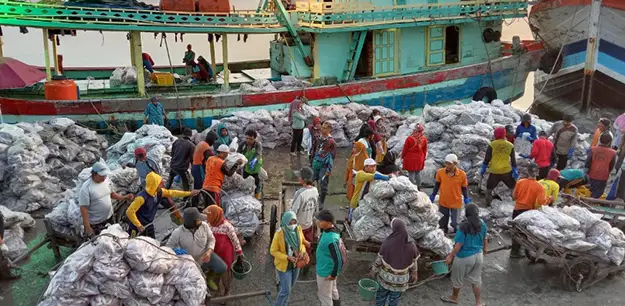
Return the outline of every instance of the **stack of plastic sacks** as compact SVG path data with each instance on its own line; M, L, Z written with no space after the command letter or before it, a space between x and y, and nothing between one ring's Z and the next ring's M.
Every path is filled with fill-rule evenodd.
M259 92L270 92L278 90L288 90L301 88L306 87L311 87L313 84L304 80L300 80L292 76L285 75L282 76L280 81L271 81L264 79L259 79L250 84L246 83L241 84L240 88L231 91L231 93L236 92L252 93Z
M4 242L9 251L7 256L13 261L27 250L27 245L23 242L24 233L24 229L28 230L36 225L35 221L29 214L21 212L14 212L4 206L0 205L0 212L3 216L4 220Z
M79 170L90 165L101 157L101 151L107 147L107 142L93 131L76 125L72 120L65 118L55 118L37 123L19 123L15 125L0 124L0 203L15 211L32 212L43 207L52 208L64 190L71 187L72 179L77 175Z
M243 237L251 237L256 233L260 225L259 217L262 209L262 203L253 196L255 188L254 178L250 176L244 179L240 174L236 173L230 177L226 176L222 188L222 206L224 209L224 215L232 224ZM236 153L230 153L225 162L227 168L231 167L240 159L244 161L243 165L247 164L247 160L242 154Z
M207 292L206 283L201 269L190 255L176 256L171 248L163 246L157 241L148 237L129 238L119 225L114 225L104 230L96 239L82 245L77 251L70 255L52 277L40 306L65 305L158 305L195 306L204 305Z
M416 241L419 247L432 251L441 256L449 255L453 247L453 243L438 226L441 215L438 211L438 207L432 203L426 193L418 191L417 187L411 183L407 177L393 177L388 181L379 181L372 186L371 190L359 203L353 214L352 230L357 241L365 241L369 240L380 243L384 241L392 232L390 225L392 218L399 218L406 223L409 235Z
M389 139L388 144L390 150L400 153L405 141L412 131L410 125L417 122L424 125L424 133L428 140L428 153L425 168L421 173L422 185L427 186L434 186L435 171L444 165L444 158L447 154L454 153L459 157L459 165L467 174L470 183L478 183L480 179L487 180L487 174L482 178L479 174L486 150L493 137L494 128L501 127L508 125L518 126L524 112L516 109L509 105L504 105L501 100L496 100L489 104L474 101L468 104L462 104L458 102L454 105L442 107L425 106L421 117L408 117L398 129L397 134ZM582 167L588 145L585 141L586 135L579 135L579 140L569 165L575 167ZM548 132L553 124L533 116L532 124L536 125L537 131L545 130ZM522 173L526 172L525 167L529 160L517 156L517 162L521 165L518 170Z
M574 206L568 206L561 209L545 206L538 210L531 210L516 217L513 222L523 227L536 236L547 243L570 250L594 255L606 262L610 262L616 265L621 265L625 256L625 235L620 229L611 226L608 222L601 220L599 216L594 214L584 207Z
M75 180L75 187L64 192L62 197L54 209L45 216L55 231L67 235L81 235L84 231L83 222L78 201L79 192L84 182L90 179L91 175L91 167L82 170ZM121 194L135 193L139 186L139 181L136 170L131 168L121 169L123 168L113 169L106 179L110 184L111 191Z

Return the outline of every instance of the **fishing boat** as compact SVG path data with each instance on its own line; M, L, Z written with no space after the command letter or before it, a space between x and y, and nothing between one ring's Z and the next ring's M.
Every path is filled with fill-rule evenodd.
M475 0L471 1L393 0L292 0L285 5L283 1L261 0L257 11L244 11L222 8L218 11L177 11L149 10L127 7L80 6L69 2L57 5L0 0L0 25L39 28L43 33L47 83L54 82L53 77L60 72L53 44L51 62L48 39L52 30L128 31L132 66L142 71L141 32L198 34L220 33L223 52L222 64L218 65L213 51L210 63L223 81L204 84L175 84L171 86L146 86L143 74L138 73L136 85L120 88L103 88L91 89L79 86L79 98L52 100L45 98L45 85L0 91L0 107L4 122L36 121L54 116L68 117L82 123L101 127L122 124L131 130L142 124L147 97L157 94L167 111L170 124L175 127L206 128L212 119L228 115L237 110L279 109L299 97L314 105L355 102L386 107L399 111L413 111L429 105L475 100L492 101L498 98L508 103L523 95L528 73L537 69L543 53L542 47L530 42L500 42L503 20L526 17L528 7L527 0ZM228 63L228 37L240 34L275 34L275 39L269 43L270 61L239 63ZM239 70L248 84L262 78L273 80L292 78L308 80L313 86L261 92L248 92L238 89L242 82L233 82L231 76ZM66 68L65 77L82 78L92 72ZM92 74L107 79L107 73L98 70ZM266 73L245 73L264 68ZM210 39L211 52L217 42Z
M533 112L539 112L549 119L559 119L560 114L576 114L580 111L598 113L622 113L625 109L622 102L625 98L625 18L625 1L619 0L540 0L531 9L529 17L530 26L535 38L543 43L547 53L540 62L540 71L535 74L535 97Z

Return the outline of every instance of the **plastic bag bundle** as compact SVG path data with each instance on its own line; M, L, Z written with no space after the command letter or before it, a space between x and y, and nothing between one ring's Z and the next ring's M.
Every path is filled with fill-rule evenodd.
M547 206L542 206L541 211L545 214L547 218L551 221L560 229L578 229L580 226L580 222L564 213L559 209Z
M596 244L598 248L606 251L612 247L612 240L611 225L607 222L602 220L598 220L586 233L586 241Z
M611 248L607 254L608 257L612 263L618 266L622 264L624 257L625 259L625 248L621 247L617 247L615 246Z
M370 238L370 240L374 242L381 243L392 233L392 229L388 226L384 226L376 231Z
M558 228L552 221L547 218L545 214L540 211L536 210L531 210L523 213L514 218L514 222L523 226L529 226L531 225L544 230L555 230Z
M597 246L596 245L585 241L583 240L576 239L572 240L567 240L561 243L560 246L573 251L583 252L587 252L595 248Z
M440 229L436 228L438 229L433 230L428 233L421 239L417 241L418 246L432 251L440 256L447 256L452 251L453 247L453 241L445 236L444 232Z
M570 216L580 222L580 229L585 232L593 226L596 222L601 219L585 208L577 206L566 206L561 210L566 214Z
M374 184L371 188L370 194L375 198L382 199L393 197L394 192L395 192L393 188L390 184L389 182L383 181L379 181Z
M372 237L378 230L386 224L381 220L372 216L365 215L353 224L352 228L356 241L365 241Z
M419 193L420 192L412 190L414 191L402 191L396 192L394 196L393 197L393 201L395 206L399 206L399 205L411 203L415 201L419 201ZM418 206L418 204L415 205Z

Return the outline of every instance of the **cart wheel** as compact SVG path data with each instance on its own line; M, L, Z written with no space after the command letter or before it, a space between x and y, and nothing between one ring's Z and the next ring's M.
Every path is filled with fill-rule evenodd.
M525 249L525 255L530 262L533 263L537 263L538 261L538 256L533 252L527 249Z
M595 263L588 259L581 258L577 258L568 262L563 268L561 274L561 281L564 288L570 291L576 292L580 292L584 290L587 284L592 282L595 276Z
M278 221L278 217L277 214L278 214L277 210L277 206L275 204L271 206L270 217L269 223L270 229L270 243L272 241L277 228Z

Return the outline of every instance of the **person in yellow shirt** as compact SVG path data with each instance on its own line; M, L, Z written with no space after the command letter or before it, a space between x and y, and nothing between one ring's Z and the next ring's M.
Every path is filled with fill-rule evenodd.
M154 222L158 207L162 199L171 197L180 198L199 195L199 190L187 191L171 190L163 188L164 183L161 176L151 171L146 177L146 188L137 194L127 210L126 214L130 222L129 227L129 234L132 236L143 235L155 238L154 226L150 223ZM182 218L175 206L172 206L173 214L178 224L182 224Z
M519 175L516 165L516 158L513 144L506 140L506 131L504 127L499 127L494 130L494 139L490 144L487 149L481 170L479 175L483 176L488 169L489 175L486 184L486 206L490 208L492 200L492 192L499 183L502 182L510 189L514 189L517 180Z
M376 168L377 164L374 159L369 158L364 161L364 169L359 171L355 175L355 185L353 194L350 203L350 207L348 213L348 221L351 222L352 218L353 210L358 207L359 200L363 198L369 191L370 187L370 183L375 180L389 180L390 177L376 172Z
M549 205L555 203L558 198L559 193L560 189L558 182L560 176L560 172L556 169L551 169L548 173L546 178L539 181L545 190L545 195L549 200Z
M351 200L354 193L354 172L361 171L364 167L364 161L369 158L372 158L374 151L371 145L375 136L374 131L369 128L364 128L361 132L362 137L361 137L354 143L351 154L347 162L347 168L345 174L344 188L347 188L346 196L348 200Z

